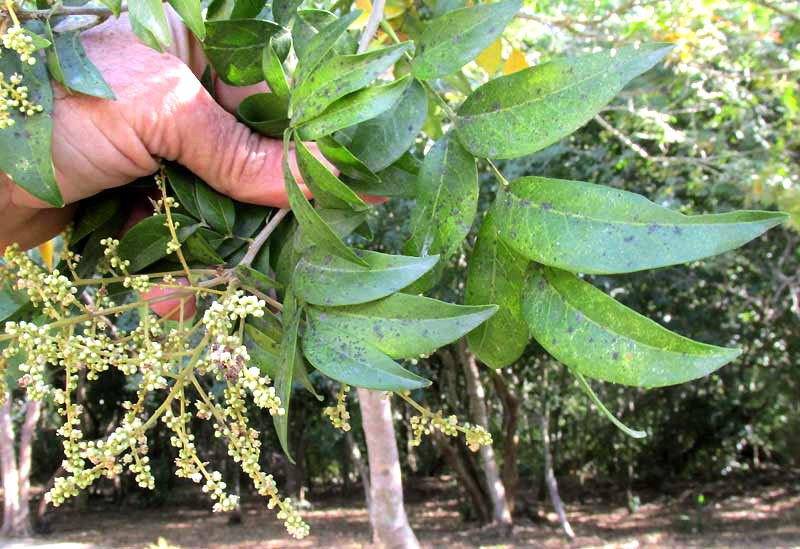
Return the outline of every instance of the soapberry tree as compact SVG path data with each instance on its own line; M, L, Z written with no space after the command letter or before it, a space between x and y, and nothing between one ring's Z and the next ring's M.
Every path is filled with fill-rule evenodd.
M52 265L12 245L6 250L1 275L0 313L3 379L22 386L31 400L51 399L63 418L64 472L46 496L56 506L98 479L130 472L144 488L155 486L148 458L148 430L161 420L173 434L176 474L202 485L219 512L237 504L218 470L198 457L190 420L206 420L292 535L302 539L309 531L292 502L280 495L273 477L260 468L260 435L250 424L249 406L269 413L284 451L291 456L287 434L292 399L303 398L296 385L322 401L313 378L324 375L341 385L335 405L323 409L336 427L349 429L346 395L351 386L393 393L420 412L411 425L414 441L435 429L448 436L462 435L473 450L492 441L485 429L427 409L411 397L431 383L415 370L415 359L465 335L471 351L490 369L514 364L532 337L571 372L597 407L630 436L644 436L616 420L591 390L589 379L649 388L683 383L707 374L735 359L740 352L687 339L626 307L591 284L592 274L614 275L691 262L737 248L788 218L780 212L744 211L690 215L657 205L642 196L597 184L548 178L545 174L508 181L493 160L516 158L540 151L586 124L630 82L664 60L671 45L638 43L529 66L523 58L507 64L499 77L503 32L523 8L523 0L482 3L451 0L367 4L366 12L344 1L304 8L302 0L223 0L169 0L201 45L210 63L203 81L213 96L213 74L232 86L266 83L270 91L249 96L237 108L238 119L260 134L283 139L285 154L293 147L310 202L284 159L283 174L290 208L278 209L237 202L220 194L182 166L164 161L155 176L83 200ZM101 8L78 2L7 0L0 14L0 169L26 191L56 207L63 205L51 159L53 80L69 91L114 101L114 94L82 48L80 30L126 11L136 35L147 45L161 50L171 38L161 0L100 0ZM90 383L114 368L136 385L136 398L124 403L120 424L103 440L85 440L75 396L80 371ZM366 195L415 199L403 256L353 246L371 240ZM448 260L462 254L467 266L464 304L447 303L422 295L436 285ZM122 233L131 193L150 193L154 212ZM478 215L479 168L493 172L497 190L485 215ZM468 255L462 244L475 225L478 237ZM335 171L312 154L307 143L314 142Z

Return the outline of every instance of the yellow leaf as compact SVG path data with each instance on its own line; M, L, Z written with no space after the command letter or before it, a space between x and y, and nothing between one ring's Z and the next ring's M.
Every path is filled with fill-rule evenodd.
M516 48L514 48L504 66L502 74L507 75L529 67L524 55Z
M476 63L490 76L494 75L502 63L502 41L499 37L475 58Z
M50 240L40 245L38 248L41 256L48 269L52 271L53 267L54 245L54 240Z

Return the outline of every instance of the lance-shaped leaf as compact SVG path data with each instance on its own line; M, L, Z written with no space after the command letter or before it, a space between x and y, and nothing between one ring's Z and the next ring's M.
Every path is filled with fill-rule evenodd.
M378 182L378 177L365 164L351 153L348 149L337 142L331 137L325 137L317 140L317 145L324 156L339 169L342 174L354 179L370 182Z
M687 216L660 206L636 194L590 183L533 177L516 180L507 191L498 196L496 221L499 234L508 245L525 256L538 262L575 272L592 273L622 273L683 263L722 253L740 246L773 227L788 220L788 215L780 212L743 211L718 214Z
M238 265L235 269L237 277L242 284L250 286L262 292L267 292L272 289L280 288L281 284L255 269L246 265Z
M345 305L364 303L385 297L406 287L431 269L437 262L438 256L417 257L390 255L369 251L358 251L366 266L360 266L336 257L320 248L313 248L299 261L295 270L293 285L297 296L308 303L330 306Z
M160 214L145 218L131 228L120 240L118 251L120 257L131 262L128 268L129 272L134 273L167 256L167 244L172 238L169 229L165 226L166 220L166 215ZM171 214L172 220L180 225L177 234L179 241L184 242L199 226L191 218L179 214Z
M302 342L304 355L314 367L329 377L352 386L384 391L404 391L417 389L429 386L431 382L403 368L388 356L371 345L360 340L349 333L309 321Z
M545 267L537 267L529 272L522 300L522 314L534 338L556 359L588 377L632 386L655 387L677 384L704 376L737 357L741 351L696 342L672 332L621 304L598 289L569 272Z
M477 211L478 185L477 172L475 159L466 151L452 134L447 134L438 140L425 157L419 176L417 187L417 202L411 218L411 241L415 250L424 255L441 252L447 257L456 251L469 231Z
M284 414L273 414L273 422L282 448L289 459L294 464L294 460L289 451L287 434L288 430L288 418L291 395L293 374L294 374L296 362L301 359L298 352L298 331L302 310L297 305L291 291L287 291L284 301L283 317L285 329L280 347L281 363L275 375L274 383L276 394L281 399L281 407L285 410Z
M376 117L390 109L399 102L411 81L411 77L407 75L402 78L388 84L370 87L350 94L336 101L321 114L298 128L298 133L305 139L316 139Z
M183 21L192 32L197 39L202 42L205 38L206 33L205 28L202 11L202 4L201 0L169 0L170 4L180 16Z
M130 0L128 3L128 14L131 21L134 32L139 36L147 41L151 40L155 40L160 47L168 47L171 42L171 37L166 15L163 4L160 0Z
M671 46L653 44L636 47L627 47L548 62L505 76L491 80L474 91L458 110L457 126L459 137L466 148L477 156L495 158L512 158L536 152L566 136L584 124L602 109L630 80L649 69L665 56Z
M165 167L168 181L181 207L198 220L202 218L195 194L195 185L205 184L200 182L196 176L187 169L179 164L170 162L165 164Z
M280 366L281 359L280 354L280 343L251 323L249 318L248 322L245 326L243 341L251 358L251 362L257 367L262 375L266 375L273 379Z
M273 22L257 19L206 21L206 38L203 44L204 52L222 80L231 85L242 86L256 84L264 79L262 63L263 50L267 41L274 37L272 43L279 59L285 58L290 44L290 37L284 28Z
M428 108L427 94L419 81L413 80L395 105L383 113L358 125L338 133L335 138L374 172L384 170L400 158L414 143L426 119Z
M358 211L368 208L367 204L352 190L337 177L321 162L310 152L302 140L296 140L296 154L297 162L305 184L309 187L316 202L320 207L338 209L350 209Z
M617 427L626 434L634 438L644 438L647 434L643 431L635 430L628 427L611 413L594 392L582 374L571 368L571 372L575 377L581 388L604 415Z
M411 154L407 152L397 161L385 169L376 174L377 179L371 180L354 179L348 182L351 188L360 193L382 196L410 198L415 198L417 193L417 179L422 163Z
M288 81L281 60L277 54L273 42L275 37L271 37L262 54L262 68L265 80L271 92L281 99L287 110L290 93Z
M320 217L319 213L315 210L299 187L291 171L288 160L289 156L288 144L290 139L288 129L284 136L284 153L283 164L284 180L290 206L305 236L327 251L353 263L366 266L367 264L350 248L346 246L342 240L324 220Z
M252 237L261 226L272 211L270 207L265 206L236 202L235 207L236 211L234 227L233 231L236 236L245 239Z
M38 60L37 64L20 63L18 55L8 53L0 57L0 70L7 78L16 73L22 75L23 81L28 88L28 100L33 104L42 106L43 112L29 116L19 113L18 109L10 109L9 117L14 121L14 126L0 130L0 150L4 151L0 156L0 170L6 174L18 185L36 197L55 207L63 206L64 202L56 182L51 153L53 96L47 69L41 55L36 54Z
M368 214L367 210L355 212L349 210L331 209L320 208L315 210L320 217L335 234L341 238L345 238L366 222ZM311 237L300 230L293 244L294 250L300 254L317 244Z
M301 83L325 58L329 52L333 49L334 45L339 38L346 33L349 26L362 12L362 10L355 10L337 19L324 27L315 35L309 40L303 51L303 55L299 56L297 67L294 73L294 78L296 83Z
M425 297L398 293L383 299L365 304L321 309L309 308L308 314L317 326L327 326L334 330L350 334L382 351L392 358L412 358L427 354L459 338L492 316L498 310L495 305L468 306L452 304Z
M289 109L293 125L299 125L319 115L336 100L345 96L366 86L390 67L407 51L414 46L409 42L377 49L362 54L337 56L324 62L296 87L292 95Z
M505 0L500 2L480 4L472 7L454 10L428 22L425 26L418 45L418 53L412 63L412 72L415 77L426 80L442 77L458 70L481 53L485 49L501 34L506 26L523 5L523 0Z
M237 106L237 116L249 127L260 134L270 137L277 137L281 136L290 123L287 117L287 104L285 99L274 93L258 93L247 97Z
M79 202L78 211L74 219L74 228L70 236L70 246L80 241L95 231L113 217L117 216L122 209L123 203L121 195L112 193L102 193L85 199Z
M530 338L528 328L520 312L522 291L529 260L514 252L497 236L494 219L495 213L491 208L483 220L467 269L465 296L465 303L470 305L487 304L497 304L499 308L497 314L468 334L467 339L470 349L481 361L493 368L500 368L513 363L522 355Z
M16 290L6 283L0 284L0 322L6 321L30 303L30 299L25 291Z
M84 94L107 99L116 99L115 95L104 79L101 73L89 59L79 39L80 31L71 31L53 35L54 47L48 53L48 62L51 66L51 72L61 84L70 89ZM58 65L57 69L53 70L53 63Z
M232 235L235 221L235 207L233 201L228 197L219 193L203 182L198 180L195 185L195 196L201 216L213 229L225 235Z
M183 244L182 251L185 258L190 264L198 264L204 267L209 267L215 265L222 265L224 261L220 254L225 255L223 252L218 253L205 237L196 231L187 238Z
M302 4L303 0L274 0L272 3L272 12L277 22L286 25L294 18L300 5Z

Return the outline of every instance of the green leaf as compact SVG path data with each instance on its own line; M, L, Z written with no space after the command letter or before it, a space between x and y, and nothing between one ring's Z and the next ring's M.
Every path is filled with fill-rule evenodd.
M372 181L368 180L351 180L348 185L354 190L360 193L382 196L410 198L415 198L417 194L417 181L421 162L409 153L405 153L400 159L390 166L376 174L376 179Z
M375 183L379 182L377 176L362 162L357 158L345 147L335 141L330 137L325 137L317 140L317 144L320 150L325 157L340 170L341 174L356 179Z
M438 256L417 257L390 255L369 251L358 251L365 266L360 266L333 256L324 249L313 248L298 262L294 275L293 286L298 297L306 302L318 305L332 306L364 303L385 297L406 287L431 269L437 262Z
M0 170L6 174L19 186L38 198L55 207L62 207L64 203L61 193L56 183L51 151L53 96L47 69L40 54L35 54L39 62L33 65L20 62L17 55L7 54L0 57L0 72L6 75L18 74L22 75L24 84L28 88L29 102L43 107L43 112L29 117L12 108L9 117L15 122L14 126L0 130L0 150L5 151L0 156Z
M270 137L277 137L281 136L290 123L287 117L287 105L285 100L276 94L272 93L258 93L244 99L237 108L237 116L249 127L260 134Z
M475 159L466 151L452 134L448 133L436 142L424 159L417 185L417 203L411 218L411 240L415 249L422 255L427 255L440 252L447 257L453 254L459 247L469 231L477 211L478 183Z
M284 151L283 166L285 186L291 208L305 236L326 250L342 258L357 264L367 265L351 248L346 246L342 240L320 216L318 212L314 209L299 187L290 169L288 160L289 156L288 146L289 140L289 134L288 129L284 137Z
M258 18L266 4L266 0L213 0L209 5L206 16L206 21L217 20L240 19L247 19Z
M523 0L505 0L500 2L480 4L471 7L454 10L425 24L423 32L418 44L418 53L412 63L412 72L415 77L426 80L442 77L458 70L478 55L498 37L523 5Z
M349 26L361 14L363 10L355 10L347 14L342 16L325 26L315 35L309 40L303 51L303 55L298 57L298 62L297 67L294 73L294 79L296 83L302 83L311 72L315 70L333 48L337 40L346 33Z
M265 293L272 289L281 288L282 285L265 274L254 269L246 265L239 265L235 268L237 277L242 284L250 286L260 291Z
M481 225L476 242L467 267L465 299L467 305L496 304L500 307L497 314L468 334L467 341L471 351L483 362L489 366L496 369L512 364L522 355L530 338L527 325L522 317L520 309L523 283L529 261L512 250L497 236L494 218L495 212L490 209Z
M350 209L360 211L369 207L361 198L339 179L321 162L312 154L301 140L296 140L296 159L304 182L312 192L314 199L318 206L325 208L342 209Z
M121 8L122 0L99 0L101 4L109 8L112 12L115 18L119 18L121 12Z
M201 0L169 0L170 4L180 16L182 20L198 40L202 42L205 38L206 34L202 11L202 4Z
M592 273L622 273L683 263L722 253L740 246L773 227L788 220L788 215L780 212L741 211L718 214L687 216L660 206L636 194L590 183L533 177L516 180L497 200L497 232L512 249L535 261L575 272Z
M274 379L279 367L281 361L280 352L280 344L278 341L255 326L248 320L244 329L243 341L251 358L252 363L259 368L260 373Z
M219 193L203 182L198 179L195 185L195 196L201 216L212 228L227 236L233 235L233 229L236 215L233 201L228 197Z
M131 228L120 240L118 251L120 257L131 262L128 268L129 272L136 273L151 264L167 256L167 243L172 240L169 230L165 225L167 215L161 214L145 218ZM191 218L178 214L172 213L173 222L179 223L178 238L182 243L199 227Z
M82 278L90 278L95 274L97 265L104 256L105 247L100 242L107 237L117 238L127 218L123 215L111 215L102 224L92 229L85 241L81 244L76 241L70 246L71 250L79 254L81 258L76 268L77 275Z
M632 79L651 68L667 54L672 46L661 44L653 44L636 47L626 47L548 62L491 80L474 91L458 110L457 128L459 137L466 148L476 156L495 158L514 158L538 151L568 135L592 118Z
M128 5L128 14L132 23L137 23L133 27L134 32L148 44L148 46L153 39L160 47L156 49L167 48L171 42L171 37L166 15L161 0L129 0Z
M70 237L70 244L77 243L106 223L110 219L119 214L122 208L122 199L119 194L107 193L102 193L85 199L79 202L79 208L74 220L75 225Z
M381 351L346 332L339 331L310 321L302 341L304 354L311 364L324 374L333 379L352 386L376 390L397 391L413 390L429 386L431 382L403 368Z
M281 100L284 106L284 114L288 108L290 93L288 81L282 63L275 50L273 43L273 37L271 37L262 54L262 68L265 80L271 92Z
M737 357L742 351L696 342L672 332L621 304L571 273L543 266L530 271L522 299L522 314L534 338L556 359L588 377L632 386L655 387L677 384L704 376Z
M192 173L187 169L179 164L170 162L165 164L165 169L168 181L181 207L198 220L202 218L195 194L195 186L204 184Z
M429 7L434 18L439 17L447 13L464 7L466 3L466 0L429 0L424 3Z
M309 53L311 42L318 32L337 21L340 17L326 10L316 9L298 10L299 17L294 21L292 32L295 50L299 59L305 58ZM349 31L339 36L333 44L333 52L342 55L350 55L356 53L358 45L358 41L353 31Z
M276 21L281 24L287 26L296 13L298 9L303 2L303 0L273 0L272 5L272 13Z
M272 211L269 207L239 202L235 202L236 216L233 230L234 234L240 238L245 239L252 237L261 226Z
M220 255L204 236L198 232L194 232L183 242L182 252L188 263L201 265L204 267L208 267L216 265L221 265L225 262Z
M0 322L4 322L9 319L28 304L30 300L26 292L12 289L8 284L0 284Z
M335 101L366 86L387 70L407 51L413 47L411 42L399 44L376 49L362 54L337 56L325 61L302 82L297 85L292 95L289 110L292 124L296 126L318 116Z
M292 380L296 362L301 359L298 355L298 330L301 317L302 309L298 308L293 295L291 291L287 291L284 301L283 315L285 330L280 346L281 360L280 366L275 375L274 383L276 394L281 399L281 405L286 413L273 415L274 426L282 448L290 461L294 463L289 451L287 434L288 430L288 418L292 385Z
M23 28L23 34L30 37L32 41L31 44L34 48L34 52L48 47L53 43L49 40L30 30L26 28Z
M367 211L354 212L349 210L331 209L315 209L320 217L333 231L337 236L343 239L352 233L366 222L368 214ZM299 253L302 253L318 243L300 230L294 243L295 250Z
M206 21L206 38L203 44L204 52L222 80L228 84L239 86L253 85L264 80L262 61L263 50L267 41L273 38L273 46L280 60L286 57L290 42L290 37L284 28L273 22L257 19Z
M359 305L319 309L309 308L308 314L316 326L323 326L335 331L347 333L373 346L393 358L412 358L431 353L438 348L456 340L492 316L498 308L494 305L468 306L451 304L425 297L398 293L381 300Z
M382 171L400 158L414 143L426 119L428 108L427 94L419 81L413 80L397 103L392 107L378 116L338 133L335 138L374 172Z
M581 388L604 415L617 427L626 434L634 438L644 438L647 434L643 431L634 430L628 427L615 417L606 407L592 389L584 377L580 372L570 369L571 373L575 376L578 381Z

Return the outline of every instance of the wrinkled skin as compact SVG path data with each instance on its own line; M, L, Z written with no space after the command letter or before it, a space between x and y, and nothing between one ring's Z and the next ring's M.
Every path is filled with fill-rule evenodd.
M0 253L14 241L27 249L47 240L60 232L74 214L76 202L106 189L123 185L157 170L159 157L180 162L219 191L241 201L273 206L287 206L282 176L282 143L253 134L247 127L237 122L230 112L245 97L265 87L234 88L217 81L218 104L205 90L197 79L207 65L200 48L173 12L168 10L174 40L168 53L159 53L137 41L124 14L119 20L112 19L80 35L85 49L116 94L116 102L67 92L55 83L53 158L57 181L67 206L59 209L52 208L15 185L0 172ZM290 163L297 172L293 157Z

